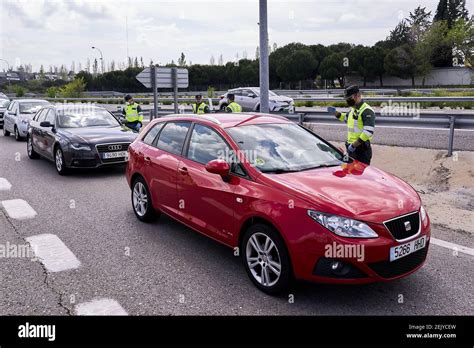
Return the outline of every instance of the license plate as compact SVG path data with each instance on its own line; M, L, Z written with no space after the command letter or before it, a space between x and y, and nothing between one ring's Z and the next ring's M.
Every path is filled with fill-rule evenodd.
M426 247L426 236L424 236L417 239L407 243L394 247L390 248L390 262L404 257L408 255Z
M120 151L118 152L113 152L103 153L103 155L102 155L104 159L124 158L126 158L128 157L128 152L126 151Z

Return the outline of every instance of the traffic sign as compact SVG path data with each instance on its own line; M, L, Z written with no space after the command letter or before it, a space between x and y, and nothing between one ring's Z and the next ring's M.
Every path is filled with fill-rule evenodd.
M173 68L160 67L156 67L155 70L156 84L156 88L175 88L173 77ZM177 88L187 88L189 85L189 77L188 70L183 68L176 68L177 74ZM152 88L153 81L152 80L151 68L147 67L141 72L135 78L147 88Z

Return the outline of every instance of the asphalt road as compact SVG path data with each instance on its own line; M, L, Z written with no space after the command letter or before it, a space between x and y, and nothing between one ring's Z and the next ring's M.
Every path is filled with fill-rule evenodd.
M38 213L33 219L17 220L7 217L4 209L0 209L0 244L25 244L25 238L42 234L54 234L68 247L81 263L78 268L54 273L48 271L40 262L22 258L2 258L0 270L0 315L45 314L71 315L75 313L76 305L103 298L115 300L129 315L171 315L205 314L228 315L234 314L299 315L345 315L474 314L473 276L474 256L463 254L453 255L453 251L436 245L431 245L425 266L410 277L393 282L358 286L344 286L298 283L291 292L293 303L288 296L270 297L256 289L248 278L240 260L234 256L231 250L165 217L151 224L140 223L134 216L130 201L130 192L124 176L124 168L77 172L62 178L56 172L53 164L44 160L30 160L27 156L25 143L0 136L0 177L8 180L12 186L10 190L0 191L0 200L23 199ZM433 237L473 248L472 237L453 234L433 227Z

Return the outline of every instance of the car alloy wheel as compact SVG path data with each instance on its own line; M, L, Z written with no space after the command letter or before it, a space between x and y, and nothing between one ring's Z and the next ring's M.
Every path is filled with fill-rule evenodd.
M35 159L39 157L37 153L34 151L33 147L32 140L31 136L28 136L27 139L27 153L29 158L31 159Z
M137 182L133 190L133 205L136 212L139 216L143 217L146 213L146 212L148 205L148 196L146 190L144 186L141 182Z
M15 140L17 141L21 141L22 139L20 135L17 127L14 128Z
M149 191L145 181L142 177L138 177L134 182L132 186L132 204L134 212L138 219L142 221L147 222L154 220L158 215L153 206L151 199L151 195Z
M56 166L57 172L61 175L62 175L66 174L67 170L67 168L65 165L64 157L62 151L60 147L57 147L55 151L55 158L54 158Z
M291 262L285 243L281 236L275 229L270 226L265 224L258 223L249 227L243 236L242 245L242 254L244 265L249 276L253 283L261 290L272 295L280 294L289 288L293 280Z
M246 248L246 260L251 273L255 280L263 286L270 287L276 284L280 277L282 265L278 250L270 237L262 233L255 233L248 240Z

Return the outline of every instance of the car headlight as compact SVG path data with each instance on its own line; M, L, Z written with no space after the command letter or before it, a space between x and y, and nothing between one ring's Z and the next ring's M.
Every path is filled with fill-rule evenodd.
M344 217L323 213L311 210L308 210L308 215L313 219L333 233L340 236L344 237L355 238L375 238L379 235L374 231L366 224L362 222Z
M91 151L91 149L89 145L85 144L75 143L71 143L71 147L75 150Z
M425 219L426 221L427 215L425 208L422 206L421 205L420 211L421 217L421 219L424 223Z

